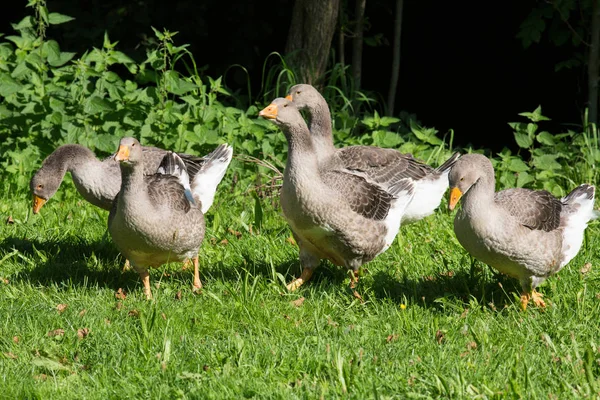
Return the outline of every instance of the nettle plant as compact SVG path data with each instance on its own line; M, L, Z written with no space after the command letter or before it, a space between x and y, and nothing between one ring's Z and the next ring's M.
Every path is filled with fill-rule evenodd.
M542 115L541 106L532 111L518 114L527 118L530 122L513 122L509 124L513 131L516 143L526 154L513 155L510 150L506 149L499 153L499 160L494 160L495 167L498 172L498 180L501 187L527 187L547 190L557 196L563 196L576 186L582 183L596 183L598 176L596 165L600 160L600 152L596 127L592 125L588 126L580 132L571 130L558 134L552 134L547 131L540 129L540 123L550 119Z
M175 46L173 40L176 33L154 30L156 38L154 47L148 50L146 59L139 64L117 49L106 34L101 48L95 48L78 57L73 53L61 51L57 41L45 39L45 27L67 22L73 18L55 13L48 13L44 1L32 0L29 5L36 9L35 16L28 16L13 26L17 34L4 37L0 45L0 95L3 99L0 109L0 160L4 173L13 175L18 189L26 188L31 172L39 166L42 158L64 143L79 143L105 156L115 151L119 139L124 136L137 136L144 144L197 154L207 154L220 142L227 142L234 146L235 152L262 158L265 152L281 159L285 156L285 139L273 130L269 123L258 118L256 105L244 110L224 105L231 95L219 79L201 76L187 45ZM232 167L251 182L258 167L254 164L234 162Z

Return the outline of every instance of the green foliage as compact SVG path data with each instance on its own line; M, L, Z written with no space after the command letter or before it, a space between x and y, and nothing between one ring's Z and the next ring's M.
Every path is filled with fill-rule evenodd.
M596 129L582 129L580 133L572 130L558 134L552 134L547 131L540 130L540 123L550 119L542 115L541 106L530 112L519 113L531 122L513 122L508 124L512 128L516 144L527 153L514 155L507 148L499 154L501 162L496 162L496 167L500 173L499 182L501 187L528 187L536 189L545 189L557 196L563 196L576 186L582 183L589 183L594 184L598 178L598 173L596 165L600 160L600 153Z

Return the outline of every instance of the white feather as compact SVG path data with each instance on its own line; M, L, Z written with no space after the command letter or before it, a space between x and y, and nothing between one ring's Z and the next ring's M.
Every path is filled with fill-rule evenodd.
M233 153L233 148L226 144L226 153L221 157L210 160L201 169L194 178L191 185L191 190L195 198L199 199L201 203L201 209L202 213L206 213L213 203L217 187L223 178L231 161Z
M584 233L588 222L599 217L599 213L593 209L594 203L594 199L588 199L586 193L582 193L579 197L571 200L571 204L578 204L579 208L575 212L568 216L563 232L563 238L562 251L563 259L560 265L560 269L569 262L579 251L582 245Z
M414 192L407 190L403 190L398 193L389 210L387 216L384 221L383 221L387 229L385 237L385 244L378 254L380 254L387 250L394 240L395 237L399 230L403 216L407 207L410 203L414 196Z
M409 224L424 218L432 214L439 205L444 194L449 186L448 177L448 171L447 171L434 180L430 179L422 179L414 182L414 196L408 205L402 217L402 224Z

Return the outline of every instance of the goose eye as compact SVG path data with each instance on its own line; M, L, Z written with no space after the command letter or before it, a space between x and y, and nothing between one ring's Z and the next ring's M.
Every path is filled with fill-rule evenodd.
M297 91L296 94L300 94L301 92L302 91Z
M284 107L287 107L288 105L289 104L284 104Z
M462 177L461 176L460 181L464 181L464 177Z
M43 189L43 185L42 184L38 184L37 187L37 189Z

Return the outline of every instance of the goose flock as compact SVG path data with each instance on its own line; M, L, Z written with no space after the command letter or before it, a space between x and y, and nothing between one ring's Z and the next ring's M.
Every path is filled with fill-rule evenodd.
M389 248L402 225L416 222L434 213L449 187L449 210L462 203L454 219L454 231L459 242L470 255L502 273L519 280L522 288L520 306L525 310L530 300L538 307L546 307L542 295L536 289L545 279L561 270L580 250L588 222L599 217L599 212L594 210L595 186L583 183L560 200L546 191L515 188L495 192L495 178L492 163L483 155L454 153L437 169L397 150L372 146L351 146L339 148L334 147L329 105L317 89L307 83L292 86L285 98L277 98L259 112L259 116L278 125L288 142L288 154L280 196L283 214L299 247L300 275L287 284L287 289L292 292L308 281L323 258L348 270L354 295L360 268ZM90 149L74 144L62 145L46 158L30 182L34 214L56 193L66 173L70 172L77 190L89 203L109 211L107 227L114 244L141 278L147 299L152 298L148 269L174 261L194 264L193 290L201 289L198 254L205 232L204 214L210 209L217 189L232 159L233 148L223 143L209 154L202 157L143 146L133 137L123 137L115 154L104 160L99 160ZM300 111L307 113L307 122Z

